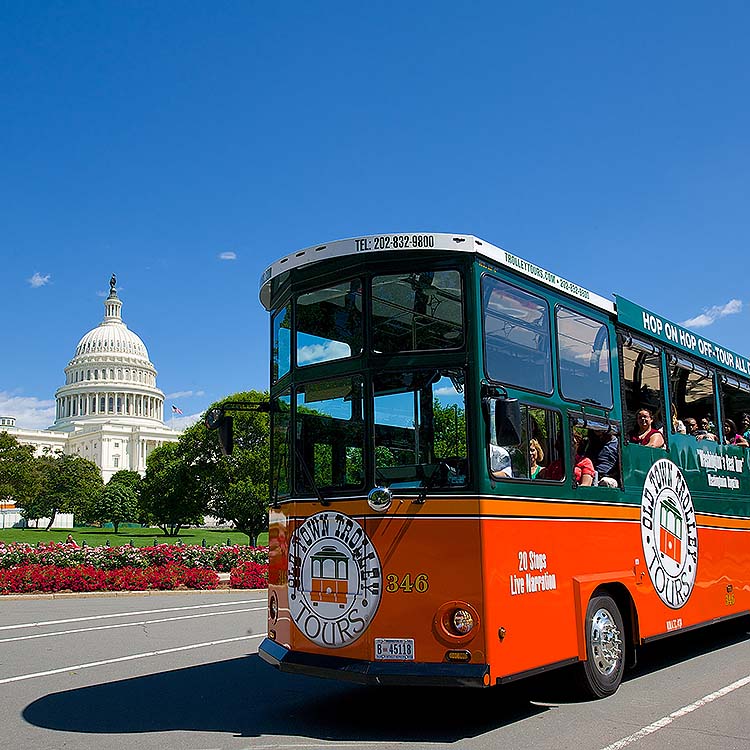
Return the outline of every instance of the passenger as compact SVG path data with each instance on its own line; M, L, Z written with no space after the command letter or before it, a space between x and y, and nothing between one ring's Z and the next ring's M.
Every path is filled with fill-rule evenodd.
M684 420L688 435L693 437L697 440L715 440L714 436L699 427L696 419L692 417L689 417Z
M699 434L703 434L705 440L706 439L718 442L716 431L710 416L701 418L700 423Z
M619 488L619 441L616 435L610 430L601 430L589 429L588 433L589 441L589 447L587 454L591 459L598 477L598 486Z
M656 448L664 448L665 445L664 438L661 432L653 427L653 416L651 410L644 407L639 410L636 415L636 425L634 431L629 438L630 443Z
M723 426L725 442L728 444L744 447L748 447L749 443L742 435L738 434L736 426L733 420L725 418Z
M536 479L541 470L544 468L541 463L544 459L544 452L539 441L535 438L531 438L529 445L529 457L530 461L529 476L532 479Z
M672 424L672 433L686 434L686 429L685 425L682 420L678 418L676 406L672 402L671 406Z
M740 419L740 423L743 437L750 442L750 414L746 412L741 415Z
M513 477L511 462L511 457L509 451L505 448L490 442L490 466L492 474L504 478L508 478Z
M588 458L579 454L583 443L583 436L577 433L573 433L572 438L572 447L574 456L573 463L574 467L573 472L575 482L581 486L592 486L595 475L595 470L592 461ZM558 481L563 479L565 475L565 471L562 458L558 458L538 474L539 479L557 480ZM560 435L557 442L558 452L562 453L562 436Z

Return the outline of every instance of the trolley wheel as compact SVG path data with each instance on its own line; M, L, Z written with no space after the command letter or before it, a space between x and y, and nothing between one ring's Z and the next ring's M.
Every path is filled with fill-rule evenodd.
M625 664L625 647L623 639L624 629L623 618L614 600L607 595L593 597L589 602L587 609L585 623L587 658L580 666L580 681L583 688L592 697L603 698L614 694L620 685L623 676Z

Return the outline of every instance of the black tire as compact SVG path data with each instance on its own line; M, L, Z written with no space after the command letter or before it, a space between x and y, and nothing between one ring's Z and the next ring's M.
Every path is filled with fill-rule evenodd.
M586 646L587 656L580 666L580 680L582 688L593 698L603 698L614 694L622 681L625 664L625 647L623 618L615 602L610 596L594 596L588 603L585 621Z

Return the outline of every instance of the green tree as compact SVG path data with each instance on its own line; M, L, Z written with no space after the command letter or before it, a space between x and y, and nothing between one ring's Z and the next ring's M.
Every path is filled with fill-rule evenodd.
M0 499L14 501L20 509L38 494L41 486L42 477L34 455L34 447L26 445L21 445L16 438L3 431L0 435Z
M465 413L463 408L456 404L443 404L436 398L433 403L433 411L435 444L434 455L439 458L454 456L461 457L466 457L466 432Z
M221 454L217 431L208 431L202 420L185 431L179 440L179 453L195 478L195 483L205 499L208 512L221 519L232 522L236 528L249 536L251 543L255 544L259 533L268 527L270 438L268 413L235 411L230 409L226 412L233 417L234 425L234 451L229 457ZM268 402L268 393L250 391L233 394L220 403L243 402Z
M59 454L37 457L36 463L40 476L40 487L34 497L26 498L21 506L24 517L28 519L49 518L47 530L51 528L58 512L72 512L79 523L88 520L103 488L103 483L99 468L92 462L79 456Z
M108 521L113 524L115 534L117 534L121 522L135 521L138 517L139 509L139 492L141 480L140 476L137 472L122 470L115 473L110 480L104 487L92 509L93 519L104 523Z
M206 498L202 491L200 478L195 470L181 453L179 443L168 443L153 450L146 460L146 474L141 484L140 507L142 516L154 523L168 536L177 536L182 527L200 522L202 516L206 511Z

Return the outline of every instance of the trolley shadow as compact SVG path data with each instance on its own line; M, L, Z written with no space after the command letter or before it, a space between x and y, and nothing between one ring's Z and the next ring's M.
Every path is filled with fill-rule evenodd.
M330 741L376 741L451 742L482 734L548 710L532 704L524 694L509 686L491 690L449 689L371 688L278 673L254 656L112 682L48 695L31 703L22 713L25 720L36 726L59 731L106 734L186 731L228 733L238 736L298 736Z
M118 734L181 731L229 733L240 737L275 736L297 736L329 741L447 743L482 735L548 711L550 706L579 702L572 669L560 670L489 690L425 688L372 688L279 673L253 655L247 657L112 682L46 695L27 706L22 715L30 724L52 730L100 734ZM654 643L644 649L638 667L626 674L626 681L749 640L749 617Z

